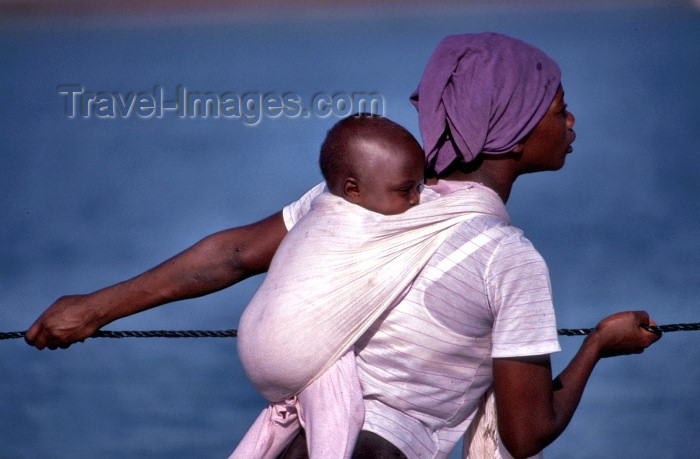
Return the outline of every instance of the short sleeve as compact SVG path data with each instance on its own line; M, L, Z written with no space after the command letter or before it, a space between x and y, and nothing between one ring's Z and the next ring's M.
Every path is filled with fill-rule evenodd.
M504 239L494 253L488 268L487 287L494 316L492 343L492 358L499 358L549 354L561 350L557 337L556 320L553 306L548 268L543 258L518 229L514 234Z
M311 206L311 202L325 190L325 182L321 182L308 191L297 200L288 205L283 208L283 217L286 228L289 230L305 215L309 212Z

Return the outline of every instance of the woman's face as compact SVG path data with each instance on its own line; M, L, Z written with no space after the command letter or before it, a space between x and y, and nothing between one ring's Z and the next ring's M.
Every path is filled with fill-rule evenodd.
M576 138L573 128L575 120L573 115L566 110L566 105L564 101L564 92L560 85L548 110L540 121L519 146L521 155L519 160L522 167L522 173L550 170L557 170L563 167L566 155L573 151L571 144Z

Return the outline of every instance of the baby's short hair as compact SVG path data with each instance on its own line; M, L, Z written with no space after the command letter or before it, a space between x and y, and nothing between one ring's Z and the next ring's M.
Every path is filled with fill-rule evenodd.
M360 113L343 119L338 122L329 130L321 147L319 162L322 174L329 190L336 194L344 179L357 174L357 152L353 150L353 140L360 138L376 138L387 139L391 141L404 141L409 140L417 143L412 134L400 125L388 119L378 115Z

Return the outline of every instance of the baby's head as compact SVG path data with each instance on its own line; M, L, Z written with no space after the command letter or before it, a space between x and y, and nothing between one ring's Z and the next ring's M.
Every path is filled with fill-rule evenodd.
M328 188L331 193L372 211L388 215L402 213L419 202L419 194L422 187L425 164L425 157L422 149L415 138L403 127L385 118L375 115L360 114L341 120L330 129L321 148L320 166Z

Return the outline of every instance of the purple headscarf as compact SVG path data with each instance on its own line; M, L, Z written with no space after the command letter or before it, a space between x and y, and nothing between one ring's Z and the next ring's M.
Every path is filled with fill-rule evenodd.
M540 50L517 39L494 33L451 35L442 40L430 58L418 87L410 98L418 112L420 129L429 168L440 174L455 160L466 163L471 161L480 153L497 154L509 152L533 129L549 108L560 82L561 72L557 64ZM448 127L451 140L443 135Z

